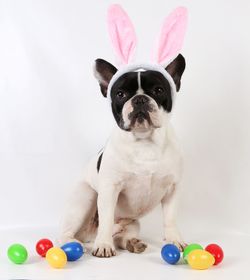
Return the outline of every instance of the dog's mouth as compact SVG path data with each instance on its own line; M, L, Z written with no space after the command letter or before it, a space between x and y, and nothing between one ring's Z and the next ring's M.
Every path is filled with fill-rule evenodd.
M147 122L150 126L152 123L152 122L148 111L142 110L136 111L138 110L134 110L134 111L130 113L128 117L131 121L131 127L135 126L135 125L137 122L140 126L141 125L145 122Z

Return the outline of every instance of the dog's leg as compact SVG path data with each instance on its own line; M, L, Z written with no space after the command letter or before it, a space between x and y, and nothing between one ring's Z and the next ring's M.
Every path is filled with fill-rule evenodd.
M164 223L164 228L165 242L168 243L172 243L176 245L182 252L184 248L185 248L187 244L183 241L175 223L175 212L177 196L177 185L173 184L170 190L166 193L161 202L162 204Z
M114 213L117 201L118 196L120 191L116 186L102 182L99 187L98 194L97 202L99 218L99 225L97 235L92 252L93 255L99 257L110 257L116 255L115 248L113 242L112 232L114 223Z
M89 224L90 220L93 216L96 209L97 194L95 190L89 186L86 182L79 185L73 194L67 206L67 210L62 226L62 231L61 236L59 242L62 243L68 242L76 240L76 235L80 229ZM84 240L80 240L78 241L84 242Z
M120 224L121 231L114 235L114 241L116 246L121 249L128 250L129 252L136 253L140 253L144 252L147 247L147 245L139 239L138 238L140 227L138 220L130 220L130 224L126 219L124 223L128 223L123 225L123 221L119 221L119 226Z

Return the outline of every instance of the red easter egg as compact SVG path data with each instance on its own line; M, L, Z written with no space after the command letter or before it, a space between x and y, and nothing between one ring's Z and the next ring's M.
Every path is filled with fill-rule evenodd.
M45 257L48 250L53 247L53 243L48 239L42 239L38 241L36 245L36 251L40 256Z
M215 259L215 261L214 265L216 265L222 262L223 258L224 258L224 254L222 249L219 245L215 244L209 244L205 249L205 250L213 255Z

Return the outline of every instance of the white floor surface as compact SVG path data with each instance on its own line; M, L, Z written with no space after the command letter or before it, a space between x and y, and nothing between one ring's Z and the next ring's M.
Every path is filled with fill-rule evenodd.
M34 248L36 243L40 238L45 237L55 239L55 233L51 229L46 237L41 233L45 230L37 229L18 228L20 229L5 229L0 231L0 279L80 279L100 280L155 279L159 280L172 279L198 280L215 279L226 280L235 279L250 279L250 259L249 250L250 236L238 233L221 232L216 234L207 232L201 236L201 234L189 233L194 243L199 243L205 247L208 243L216 242L223 247L225 255L224 263L205 271L200 271L192 270L187 264L169 265L165 263L160 256L160 251L162 244L161 237L147 238L142 239L150 244L145 252L139 255L130 253L126 251L118 251L116 257L105 259L96 258L87 253L77 262L67 264L66 268L58 270L50 268L46 261L37 255ZM26 264L20 265L15 265L10 262L6 256L6 252L9 245L17 242L24 244L27 248L29 252L29 258Z

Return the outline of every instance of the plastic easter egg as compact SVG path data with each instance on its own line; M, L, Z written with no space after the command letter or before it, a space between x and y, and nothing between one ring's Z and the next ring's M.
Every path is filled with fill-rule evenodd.
M26 261L28 257L28 253L26 249L23 245L19 244L12 244L8 249L8 253L7 251L8 257L13 263L18 264L22 264Z
M186 261L187 259L187 257L190 252L194 250L199 249L203 250L203 247L201 245L193 243L194 244L188 244L190 245L186 246L183 252L183 257Z
M214 257L208 252L204 250L198 249L196 249L189 253L187 259L188 259L188 263L193 269L202 270L207 269L213 265L215 261Z
M67 260L70 261L75 261L77 260L83 255L84 251L82 245L78 242L70 242L65 244L60 248L66 253L67 257Z
M46 259L51 267L59 269L64 267L66 265L67 261L67 257L65 253L62 249L57 247L53 247L48 250L46 254Z
M38 241L36 245L36 251L41 257L45 257L48 250L53 247L53 243L48 239L42 239Z
M219 245L215 244L210 244L204 249L208 252L214 256L215 260L214 266L215 265L216 265L222 262L222 261L224 257L224 253L222 249Z
M175 245L171 244L167 244L162 247L161 254L162 258L168 263L171 264L175 264L179 261L180 257L180 252L178 248Z

